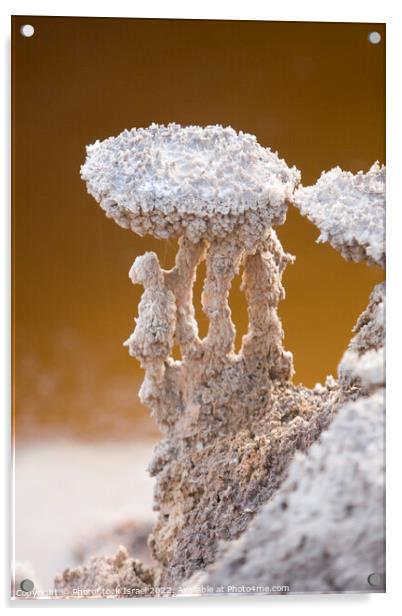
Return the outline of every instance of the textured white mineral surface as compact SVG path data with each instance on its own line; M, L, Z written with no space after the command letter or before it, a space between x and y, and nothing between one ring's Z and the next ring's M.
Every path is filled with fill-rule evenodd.
M385 261L385 167L375 163L366 174L361 171L354 175L350 172L343 171L338 167L323 173L315 185L307 187L299 186L294 195L294 203L306 217L314 223L321 231L318 242L330 242L346 259L357 261L366 260L370 263L375 263L384 267Z
M81 176L86 181L88 191L100 204L108 216L114 218L117 223L142 235L149 233L162 238L185 235L194 243L203 238L224 237L242 225L257 231L283 222L288 202L301 174L294 167L290 169L285 162L269 149L259 145L254 135L236 131L230 127L215 125L205 127L193 126L182 127L173 123L166 126L153 124L147 128L125 130L119 135L87 146L87 159L81 170Z

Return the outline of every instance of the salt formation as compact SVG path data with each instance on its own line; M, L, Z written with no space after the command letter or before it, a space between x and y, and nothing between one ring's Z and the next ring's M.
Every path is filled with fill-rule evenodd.
M366 174L361 171L355 175L344 171L337 167L328 172L324 172L314 186L297 188L294 197L294 204L300 209L301 213L309 218L321 231L318 242L329 241L333 247L340 251L345 258L356 261L366 260L384 267L385 263L385 167L375 163Z
M283 251L271 224L284 222L287 204L301 175L268 149L260 146L254 136L219 126L200 127L160 126L153 124L148 128L127 130L117 136L87 147L87 160L80 171L89 192L97 199L107 215L140 234L150 233L158 237L179 236L179 249L175 268L168 272L161 269L154 252L137 258L130 272L131 281L145 286L135 330L126 342L131 355L139 359L146 372L140 395L142 401L150 406L161 428L167 430L177 419L189 416L199 384L228 367L247 362L249 369L264 357L268 358L267 375L268 380L289 380L293 374L292 355L282 349L282 328L275 309L284 292L280 282L282 270L293 259ZM243 287L249 306L250 329L243 342L242 353L236 357L233 351L235 329L231 319L228 298L232 280L244 263ZM203 309L209 320L209 331L205 340L200 341L192 301L192 290L198 264L205 258L207 272L202 298ZM174 363L171 354L175 343L180 345L183 361Z
M131 354L139 359L146 373L140 396L149 407L165 437L156 448L148 471L157 478L153 506L160 513L149 540L156 565L144 575L125 555L116 557L122 568L106 557L93 560L88 567L65 571L57 585L71 592L84 582L107 584L108 578L134 586L169 587L173 593L194 574L207 582L227 584L265 583L288 584L292 590L362 590L358 567L369 573L381 573L382 543L380 506L382 496L381 413L383 376L378 374L378 361L383 343L381 316L382 289L374 291L369 308L356 325L356 334L341 364L339 382L331 377L313 389L292 385L292 357L282 346L283 331L277 313L278 302L285 296L280 276L292 257L285 253L271 225L282 222L300 175L252 137L220 126L206 128L153 125L147 129L135 129L89 147L82 175L91 193L110 217L126 228L160 237L179 236L179 248L174 269L163 271L154 252L137 258L129 274L133 282L144 286L136 327L126 343ZM352 176L337 170L323 175L315 187L296 192L297 206L321 227L321 239L329 239L345 256L384 263L381 227L372 228L371 221L381 220L383 171L375 165L367 175ZM249 328L237 355L233 346L235 331L227 301L232 279L243 267L242 286L248 304ZM210 326L205 340L200 339L192 301L192 290L198 264L205 258L207 272L201 301ZM180 345L182 361L171 358L174 344ZM367 510L366 491L372 503Z
M255 137L218 126L182 128L174 124L130 131L88 147L88 157L81 171L90 192L99 201L104 210L120 224L140 233L152 233L157 237L180 236L175 268L164 272L153 252L137 258L130 271L131 280L144 286L135 330L126 342L131 355L139 359L146 373L139 397L148 406L166 437L158 447L148 470L157 477L155 508L161 512L149 542L159 566L156 577L157 583L175 585L213 560L219 539L235 537L243 531L256 510L277 487L295 450L307 448L330 419L332 405L318 418L324 399L336 402L338 391L330 386L322 397L289 383L293 373L292 355L282 348L283 331L277 313L278 302L285 296L280 276L292 257L284 252L271 224L284 222L287 204L299 179L299 172L257 143ZM231 319L228 297L233 277L238 273L243 265L242 287L248 304L249 326L239 354L234 353L235 329ZM200 340L192 300L192 290L198 265L206 259L206 278L202 295L202 307L210 322L206 339ZM179 344L183 360L175 362L171 355L174 344ZM204 490L206 477L211 490Z

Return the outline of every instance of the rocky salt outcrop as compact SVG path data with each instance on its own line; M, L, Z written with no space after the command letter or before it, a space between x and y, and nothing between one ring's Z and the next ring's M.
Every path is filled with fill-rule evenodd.
M233 390L224 404L218 399L207 404L201 404L193 421L193 432L186 436L179 433L162 442L157 448L149 471L156 476L155 506L160 513L150 538L153 554L159 565L156 576L159 584L176 587L189 578L193 572L204 568L215 560L220 541L235 539L243 532L260 508L270 499L286 476L289 465L297 451L306 451L329 423L342 395L337 387L314 393L302 387L274 387L267 398L261 388L261 397L255 397L254 385L261 383L257 374L255 383L249 383L238 371L234 371L235 380L230 378L230 373L221 381L222 391Z
M259 586L266 594L289 592L383 592L385 588L385 519L384 482L385 478L384 435L384 388L380 387L368 397L361 397L342 406L330 426L310 449L307 455L296 454L289 469L287 478L273 497L261 510L240 539L223 545L215 563L205 571L196 575L186 584L189 588L203 585L217 588L222 585L225 592L234 592L230 587ZM268 590L279 586L281 590Z

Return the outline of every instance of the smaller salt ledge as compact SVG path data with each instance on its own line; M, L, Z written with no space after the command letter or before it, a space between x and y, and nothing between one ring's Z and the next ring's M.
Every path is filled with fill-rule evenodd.
M364 260L385 267L385 166L380 166L377 161L366 174L361 171L354 175L350 172L343 171L338 167L323 173L315 185L308 187L299 186L294 195L294 204L300 209L301 213L316 225L321 231L318 242L328 242L348 260L359 261Z

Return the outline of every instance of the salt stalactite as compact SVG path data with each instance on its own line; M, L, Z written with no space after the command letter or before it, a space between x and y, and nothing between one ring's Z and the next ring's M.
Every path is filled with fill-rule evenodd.
M143 285L145 289L139 305L139 316L136 322L135 331L125 343L129 348L130 354L137 358L145 370L145 379L140 391L140 395L143 402L151 404L153 399L159 397L159 389L163 384L165 369L165 362L170 355L172 351L176 326L176 306L174 294L166 287L163 273L161 269L156 254L150 252L136 259L129 273L130 278L134 284L138 283Z
M270 365L271 378L287 381L293 376L293 367L292 356L289 352L285 352L282 347L283 330L277 312L277 306L280 300L284 299L285 293L281 283L282 272L288 263L292 263L294 258L284 252L275 233L272 229L266 240L260 243L260 250L255 254L246 256L242 284L242 289L245 293L247 300L249 320L249 331L244 338L241 351L244 358L267 358Z
M235 328L231 318L231 312L228 303L228 298L233 278L238 273L242 254L244 249L235 235L231 235L222 240L214 239L209 246L206 262L206 279L202 296L202 303L203 309L209 320L209 328L207 338L202 342L206 356L206 361L211 365L215 358L224 357L233 350L235 335Z
M195 282L197 268L199 263L204 259L206 247L205 242L193 243L185 237L179 238L179 249L176 258L175 268L168 272L164 272L165 282L167 286L173 293L176 299L177 306L175 339L180 346L183 359L200 356L201 342L198 335L198 325L195 316L195 311L193 303L193 286Z

